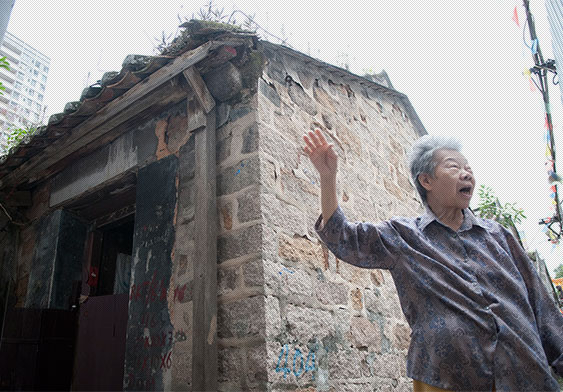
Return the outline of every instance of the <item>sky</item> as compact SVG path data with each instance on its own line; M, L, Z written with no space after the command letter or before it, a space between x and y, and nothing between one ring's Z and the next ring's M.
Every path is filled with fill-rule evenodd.
M214 5L226 15L238 10L254 17L261 38L280 43L277 37L293 48L334 65L347 66L353 74L386 71L396 89L408 96L428 133L455 136L463 143L463 151L473 168L477 182L491 187L502 203L515 202L528 217L519 227L528 248L539 251L552 275L554 268L563 262L563 245L552 246L538 224L539 219L552 216L546 170L544 108L540 91L531 91L529 79L522 72L533 65L531 50L523 43L524 9L520 0L491 0L478 2L441 0L432 2L387 0L346 2L304 1L267 2L255 0L231 1L214 1ZM89 2L58 0L53 2L16 0L7 30L51 58L45 98L48 115L62 111L66 102L78 100L83 88L96 82L105 71L119 71L123 60L127 54L154 55L163 35L171 40L178 32L179 18L192 18L207 2L123 0L116 1L100 0ZM550 33L544 0L530 0L543 58L553 58ZM563 142L563 113L560 88L550 83L556 153ZM518 10L520 27L512 19L515 6ZM241 23L245 17L238 11L234 17ZM478 198L475 192L471 207L476 207ZM529 45L529 34L527 29L524 36ZM557 169L562 172L561 157Z

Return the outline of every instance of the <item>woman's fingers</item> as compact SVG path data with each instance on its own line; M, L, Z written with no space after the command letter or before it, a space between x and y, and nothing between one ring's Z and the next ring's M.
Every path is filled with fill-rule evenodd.
M313 151L315 147L314 145L305 134L303 137L307 145L311 151Z
M324 136L320 130L321 129L316 128L315 130L316 134L318 137L320 141L321 145L325 145L327 142Z
M316 147L319 147L323 145L323 144L320 139L318 135L311 131L309 131L309 135L310 137L313 141ZM315 130L316 131L320 132L321 131Z
M325 145L326 141L324 137L319 129L315 129L315 132L311 131L308 132L309 136L311 140L311 144L313 148L317 148ZM307 139L305 139L306 141L307 143Z

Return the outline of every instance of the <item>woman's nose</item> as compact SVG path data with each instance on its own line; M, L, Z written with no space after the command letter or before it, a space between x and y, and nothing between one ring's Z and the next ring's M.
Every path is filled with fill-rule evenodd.
M473 177L472 173L468 171L464 170L463 169L461 176L462 179L465 180L471 180Z

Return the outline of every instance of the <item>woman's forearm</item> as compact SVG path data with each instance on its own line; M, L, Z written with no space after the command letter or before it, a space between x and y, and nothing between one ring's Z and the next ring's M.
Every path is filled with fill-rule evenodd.
M320 178L321 190L321 201L322 215L323 219L322 226L323 227L333 214L338 206L336 190L336 172L334 175L326 176Z

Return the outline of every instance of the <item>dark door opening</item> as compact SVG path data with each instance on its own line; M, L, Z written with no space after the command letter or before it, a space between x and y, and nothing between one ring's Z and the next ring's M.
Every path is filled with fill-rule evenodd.
M89 296L80 306L80 311L72 390L100 390L115 391L123 389L123 383L128 307L134 227L134 213L122 219L96 228L90 234L90 249L88 255L90 268L89 287ZM96 276L92 278L92 271L96 271Z
M123 220L96 229L96 235L101 238L101 252L96 252L91 261L91 266L96 267L99 275L97 285L90 288L90 296L112 295L128 293L131 268L131 262L133 242L134 222L134 214Z

